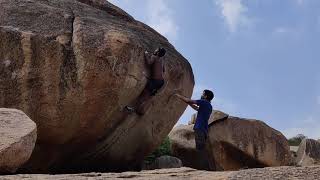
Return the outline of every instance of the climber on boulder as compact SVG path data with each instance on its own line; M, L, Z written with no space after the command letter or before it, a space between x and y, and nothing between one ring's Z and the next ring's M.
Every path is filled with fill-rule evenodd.
M148 51L145 51L144 57L146 62L149 66L151 71L151 77L149 78L146 86L138 98L136 102L133 106L125 106L125 110L129 112L135 112L140 115L144 115L145 113L145 105L149 99L153 96L155 96L158 92L163 86L165 82L164 79L164 71L165 71L164 67L163 58L166 53L166 49L159 47L161 48L157 48L151 55Z

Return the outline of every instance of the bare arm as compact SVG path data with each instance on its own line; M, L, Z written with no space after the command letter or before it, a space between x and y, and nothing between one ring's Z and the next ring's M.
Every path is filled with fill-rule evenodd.
M177 97L189 105L194 109L197 111L199 110L199 108L196 104L198 103L194 100L192 100L181 95L177 94L176 95Z
M148 65L150 65L154 63L154 59L152 58L151 57L150 53L147 51L145 51L144 58L145 56L145 60Z

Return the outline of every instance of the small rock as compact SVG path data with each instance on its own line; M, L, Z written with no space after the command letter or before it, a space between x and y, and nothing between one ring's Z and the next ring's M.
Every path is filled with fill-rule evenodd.
M162 156L157 158L154 162L149 165L145 165L144 169L148 170L155 169L165 169L174 168L178 168L182 167L182 161L179 159L175 157L169 156L165 155L167 156Z
M35 145L37 135L36 132L36 124L25 114L20 110L0 108L0 130L1 134L0 139L0 173L13 173L30 158L30 157Z

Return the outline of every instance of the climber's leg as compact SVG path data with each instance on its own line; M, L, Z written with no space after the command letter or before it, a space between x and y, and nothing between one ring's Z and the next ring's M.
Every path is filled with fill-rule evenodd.
M125 109L129 112L137 112L139 115L140 113L138 112L141 105L146 101L149 99L150 99L151 95L150 91L146 88L145 88L137 99L136 103L132 106L126 106Z
M164 80L158 80L152 79L150 80L149 80L145 88L138 98L134 106L126 106L125 109L130 112L135 112L140 115L144 115L148 106L149 103L147 102L152 98L150 97L155 96L158 91L164 84Z
M159 90L163 87L164 83L164 80L160 80L150 79L146 87L146 89L149 93L149 97L148 95L137 107L137 111L136 109L137 114L142 115L144 115L148 108L150 103L149 102L150 99L157 94Z

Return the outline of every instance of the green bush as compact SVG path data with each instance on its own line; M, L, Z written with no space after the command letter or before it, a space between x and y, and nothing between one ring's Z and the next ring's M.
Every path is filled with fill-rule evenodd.
M306 137L306 136L302 134L300 134L296 135L296 136L289 139L288 140L289 145L292 146L299 146L302 140L308 137Z
M161 156L167 155L171 155L171 153L170 149L171 143L168 136L167 138L166 136L166 138L162 144L152 153L148 156L147 156L145 160L145 164L150 164L155 161L155 159Z

